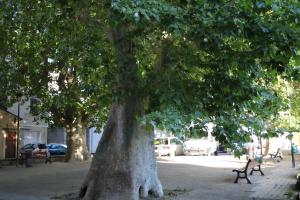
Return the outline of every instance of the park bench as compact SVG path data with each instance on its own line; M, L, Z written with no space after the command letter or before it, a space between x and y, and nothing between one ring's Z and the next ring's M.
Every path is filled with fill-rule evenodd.
M46 156L46 152L40 152L32 154L32 159L35 160L45 160Z
M253 160L249 159L245 167L244 167L240 169L235 169L231 171L233 172L237 172L237 176L234 182L234 183L238 183L238 179L240 178L242 179L246 179L248 184L251 184L251 182L248 177L248 169L249 165L252 161ZM241 175L242 173L242 177Z
M261 169L261 165L259 164L255 166L251 169L250 175L252 175L254 171L259 171L263 177L264 174Z
M256 162L255 160L249 159L247 162L246 166L240 169L235 169L231 171L236 172L237 172L237 176L234 182L234 183L238 183L238 179L240 178L242 179L246 179L248 184L251 184L251 182L248 177L248 169L251 169L250 175L252 175L254 171L258 171L262 174L260 175L264 175L264 174L261 170L261 165Z
M257 154L256 154L254 159L253 162L254 160L253 166L254 166L251 170L250 175L252 175L254 171L256 172L260 172L263 177L264 174L261 169L261 164L263 161L263 155Z
M275 154L269 154L271 158L272 159L277 160L278 162L281 161L276 158L280 158L282 160L283 160L281 148L278 148Z
M41 163L46 161L46 152L40 151L38 151L34 153L31 151L27 151L23 153L19 159L19 161L21 165L25 164L27 168L28 167L32 167L32 164L35 163Z

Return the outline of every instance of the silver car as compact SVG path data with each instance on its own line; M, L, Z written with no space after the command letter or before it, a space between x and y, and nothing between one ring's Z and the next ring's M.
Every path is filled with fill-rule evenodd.
M154 142L155 148L155 152L157 156L169 155L170 156L182 155L183 153L183 142L177 138L175 137L162 137L160 138L156 138Z

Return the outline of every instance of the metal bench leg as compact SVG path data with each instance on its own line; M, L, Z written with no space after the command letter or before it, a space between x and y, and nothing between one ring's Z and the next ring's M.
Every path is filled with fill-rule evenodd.
M253 173L254 170L255 172L254 168L252 168L250 174L251 176Z
M258 165L259 169L257 170L260 171L261 175L264 176L264 174L261 169L261 165Z
M238 183L238 179L240 178L239 173L240 172L237 172L237 176L234 182L234 183Z
M261 176L264 176L264 174L260 169Z
M248 184L251 184L251 182L248 177L247 174L248 173L245 173L245 177L247 181Z
M253 173L253 171L259 171L263 177L264 174L261 169L261 166L260 165L256 166L258 167L258 169L252 168L250 174L251 176Z

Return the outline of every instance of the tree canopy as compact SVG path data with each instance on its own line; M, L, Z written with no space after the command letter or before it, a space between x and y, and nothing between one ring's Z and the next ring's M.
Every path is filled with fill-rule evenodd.
M1 65L2 79L9 84L3 91L12 91L18 87L25 88L32 95L37 95L42 98L43 106L47 110L53 106L52 112L62 113L66 108L77 108L80 115L97 110L91 106L96 102L102 102L98 109L115 101L120 102L129 94L136 93L140 96L146 98L145 111L158 123L163 124L163 120L158 120L160 116L166 120L174 115L162 114L172 109L184 126L197 118L210 118L218 124L222 124L224 120L234 122L230 128L247 123L238 121L255 118L259 115L265 118L271 115L269 108L274 108L275 92L269 90L269 84L275 80L277 73L285 71L291 58L299 56L299 4L296 0L284 1L244 1L99 1L38 1L34 4L28 1L16 2L18 1L1 2L1 47ZM111 43L112 29L118 27L123 30L122 35L118 35L120 41L125 40L131 43L133 50L132 58L125 58L121 61L116 58L118 53ZM134 59L138 69L138 74L125 71L120 72L134 80L134 85L122 84L122 76L116 76L120 69L116 67L119 62L129 62ZM62 91L58 92L48 87L55 73L59 74L58 81ZM230 130L224 137L216 133L220 140L226 140L235 130ZM168 124L174 127L177 122ZM270 105L265 110L265 103ZM87 110L81 111L83 107Z
M147 196L149 191L161 197L163 193L156 172L156 168L150 135L141 126L158 126L178 132L188 129L188 134L198 134L207 121L215 124L213 135L220 141L227 144L237 141L248 141L250 132L258 134L264 128L266 123L276 119L276 115L283 104L274 86L280 74L297 76L297 70L291 66L299 61L300 31L299 23L300 15L300 2L296 0L236 0L232 1L220 0L167 0L156 1L128 0L78 1L69 0L35 1L0 1L0 80L5 83L0 85L0 92L6 96L12 96L21 90L24 95L35 95L42 99L44 111L48 112L45 116L56 122L70 121L69 130L83 126L73 124L74 120L80 122L87 116L88 120L107 118L107 123L90 171L82 186L80 197L84 199L138 199L138 192L143 191L143 196Z
M70 1L39 1L34 4L10 1L2 2L1 39L2 46L1 53L1 79L8 84L3 84L2 93L18 93L21 87L27 95L37 95L43 103L41 107L49 120L59 125L64 118L75 118L85 116L92 120L107 114L107 108L114 101L120 102L130 94L135 93L146 99L145 109L147 122L179 133L187 129L192 120L199 125L200 132L206 122L212 121L217 125L214 130L215 136L221 141L227 142L246 139L249 134L240 132L242 126L255 128L257 132L263 129L266 120L272 118L280 106L276 92L270 90L270 84L277 79L277 74L287 70L291 57L297 64L299 56L299 22L299 6L297 1L212 1L170 1L131 1L76 2ZM121 61L116 58L118 53L112 45L111 40L114 34L110 29L116 27L123 29L123 35L118 36L120 41L126 39L134 48L132 58L125 58ZM138 70L137 74L127 71L121 71L122 76L115 76L122 69L117 69L118 62L130 62L130 59L135 60ZM134 80L132 83L120 84L125 75ZM197 126L193 131L188 133L197 132ZM60 88L55 90L56 85Z

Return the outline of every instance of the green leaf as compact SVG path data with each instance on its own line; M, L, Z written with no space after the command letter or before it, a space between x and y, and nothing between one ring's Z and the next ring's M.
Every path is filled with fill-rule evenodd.
M296 66L300 66L300 55L297 55L294 57L295 63Z

